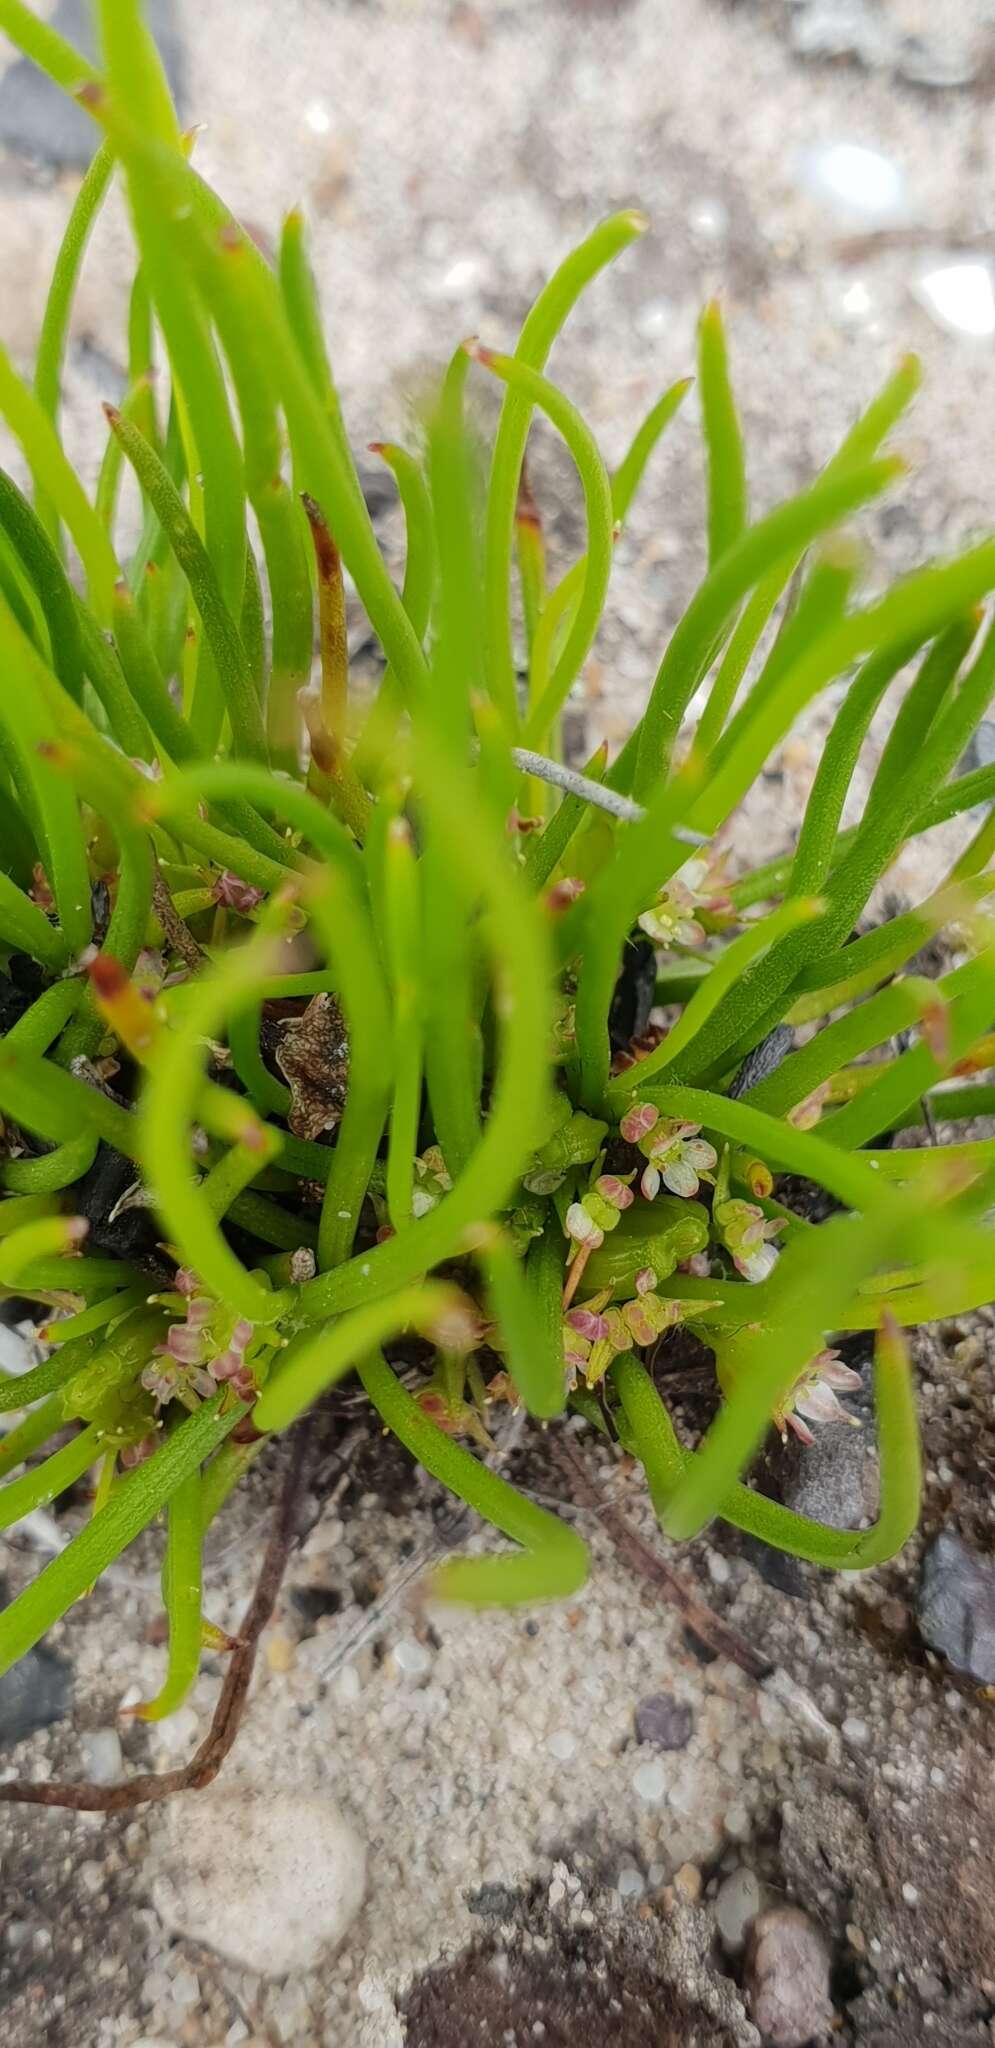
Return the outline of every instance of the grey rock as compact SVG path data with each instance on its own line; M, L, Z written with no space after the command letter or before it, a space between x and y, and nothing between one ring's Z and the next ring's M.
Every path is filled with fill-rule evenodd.
M713 1912L720 1939L727 1950L734 1953L742 1947L750 1924L760 1912L762 1901L761 1886L757 1874L743 1865L729 1873L720 1886L713 1904Z
M946 1657L951 1666L983 1684L995 1684L995 1559L970 1550L953 1530L946 1530L937 1537L925 1556L918 1598L918 1622L925 1642Z
M9 68L0 81L0 142L56 171L86 166L93 154L100 136L91 118L30 62L21 58ZM182 103L184 71L183 53L173 0L148 0L145 17L154 35L174 94ZM52 25L93 62L97 54L90 0L60 0L52 17Z
M673 1695L661 1693L649 1696L639 1703L635 1711L635 1729L637 1741L664 1750L680 1750L688 1744L693 1728L693 1714L690 1706L676 1699Z
M830 1527L844 1529L859 1528L864 1518L874 1513L876 1486L876 1464L870 1432L841 1421L816 1425L814 1444L792 1446L790 1471L781 1486L785 1505Z
M830 1954L819 1932L806 1914L795 1908L781 1906L761 1914L753 1923L745 1963L745 1983L750 2014L770 2048L804 2048L834 2017L829 1992Z
M28 1652L0 1678L0 1751L10 1748L26 1737L61 1720L68 1710L72 1690L70 1666L58 1655L42 1647Z

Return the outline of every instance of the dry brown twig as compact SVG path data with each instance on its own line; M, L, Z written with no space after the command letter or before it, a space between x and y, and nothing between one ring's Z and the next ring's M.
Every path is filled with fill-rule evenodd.
M714 1613L679 1573L669 1566L632 1526L617 1507L605 1499L587 1464L568 1441L561 1438L555 1449L558 1460L568 1474L573 1491L580 1504L597 1511L602 1524L620 1557L640 1576L651 1583L676 1610L693 1633L716 1654L730 1659L757 1684L765 1679L772 1668L769 1661L760 1657L739 1633Z

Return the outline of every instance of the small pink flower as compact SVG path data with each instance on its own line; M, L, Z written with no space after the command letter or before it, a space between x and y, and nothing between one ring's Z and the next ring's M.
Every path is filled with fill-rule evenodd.
M588 1210L582 1202L574 1202L568 1208L565 1219L565 1225L568 1236L579 1245L592 1250L596 1249L604 1242L604 1232L595 1222Z
M767 1278L777 1263L778 1250L771 1241L787 1227L785 1219L767 1220L759 1206L736 1198L715 1206L713 1213L724 1243L736 1268L745 1279L755 1284Z
M168 1331L165 1344L158 1348L182 1366L197 1366L204 1362L205 1342L203 1334L185 1324L173 1324Z
M621 1212L632 1205L634 1198L631 1187L615 1175L606 1174L600 1176L595 1182L596 1191L617 1210Z
M546 896L546 906L553 915L561 915L585 892L586 884L578 877L567 877L561 879L548 890Z
M700 1126L690 1123L662 1120L648 1141L644 1141L649 1151L650 1163L659 1173L663 1184L673 1193L685 1198L692 1198L697 1194L701 1178L709 1178L717 1162L717 1152L711 1144L699 1136Z
M620 1135L629 1143L636 1144L654 1130L660 1119L659 1112L652 1103L634 1103L620 1121Z
M652 1268L646 1267L637 1272L634 1283L638 1294L643 1295L655 1290L658 1275Z
M243 915L249 915L264 899L264 891L247 884L231 871L223 870L216 878L212 892L215 902L225 907L230 908Z
M861 1375L843 1363L837 1351L827 1349L817 1355L795 1383L775 1419L783 1435L786 1423L804 1445L810 1446L815 1440L803 1417L818 1424L843 1421L859 1427L857 1420L843 1409L837 1397L838 1393L858 1391L862 1385Z
M583 1338L590 1344L608 1336L608 1326L605 1316L585 1307L579 1307L568 1311L565 1320L571 1330Z

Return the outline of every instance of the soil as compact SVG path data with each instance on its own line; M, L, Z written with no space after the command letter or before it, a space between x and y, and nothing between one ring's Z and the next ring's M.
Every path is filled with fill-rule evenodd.
M769 1903L802 1907L830 1945L836 2040L853 2048L995 2040L995 1781L990 1697L925 1647L916 1621L920 1560L936 1532L953 1528L982 1555L993 1552L995 1331L988 1311L920 1335L916 1349L927 1485L923 1529L897 1562L867 1576L818 1574L721 1528L679 1554L660 1542L638 1473L600 1441L570 1436L604 1499L755 1652L765 1678L714 1652L612 1541L608 1516L575 1500L553 1429L504 1448L503 1467L540 1500L574 1516L593 1548L593 1578L573 1603L527 1615L476 1616L425 1608L418 1589L436 1555L485 1540L344 1395L323 1421L322 1457L222 1790L334 1799L367 1847L368 1900L339 1943L280 1978L220 1953L195 1915L162 1917L184 1823L154 1808L117 1819L0 1807L0 1990L8 2048L238 2047L449 2048L449 2044L755 2042L744 1999L746 1962L716 1937L715 1898L725 1876L747 1867ZM689 368L696 308L719 285L726 296L757 508L775 503L823 458L905 346L922 350L928 381L901 441L914 469L901 497L864 521L870 587L991 527L995 384L992 342L935 326L915 296L927 271L990 257L993 155L983 0L952 10L948 29L912 0L850 10L983 51L965 84L931 91L893 64L804 54L796 26L818 10L777 0L653 0L530 8L514 0L285 0L278 10L231 0L201 10L177 4L189 118L211 117L199 161L271 240L284 207L305 196L354 440L403 430L426 372L465 331L505 340L555 257L610 205L642 201L657 227L576 313L556 364L614 458L662 386ZM50 1637L74 1681L68 1712L3 1753L2 1775L84 1776L94 1736L119 1731L125 1772L170 1768L196 1748L221 1685L220 1660L207 1654L189 1707L171 1722L146 1727L118 1713L162 1678L155 1530ZM701 566L702 489L692 401L674 427L618 550L609 618L571 714L578 736L620 738ZM41 144L26 156L21 127L0 163L5 342L27 363L75 174ZM67 361L66 441L91 478L100 457L100 399L121 391L125 230L113 205L97 231ZM261 1459L214 1533L206 1574L211 1618L234 1627L250 1595L285 1451ZM781 851L809 786L826 721L816 709L765 774L730 838L734 859ZM901 225L845 215L811 187L806 153L842 139L885 153L904 181ZM538 436L532 474L557 562L583 534L574 481L548 438ZM82 1521L86 1504L71 1496L1 1544L11 1594ZM691 1348L673 1356L669 1388L681 1426L701 1427L712 1394ZM688 1742L669 1752L636 1741L636 1708L657 1693L675 1700ZM888 888L917 901L949 857L950 834L905 855ZM397 515L370 470L369 491L386 547L397 551ZM777 1491L796 1477L774 1443L758 1478ZM371 660L366 626L351 613L353 654ZM288 1906L274 1877L274 1922Z

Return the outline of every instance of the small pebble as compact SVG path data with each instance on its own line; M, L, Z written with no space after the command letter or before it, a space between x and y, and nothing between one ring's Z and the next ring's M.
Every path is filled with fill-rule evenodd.
M338 1673L334 1682L334 1690L337 1701L342 1705L352 1705L361 1697L362 1683L359 1672L353 1665L345 1665Z
M917 1906L919 1899L919 1892L917 1887L909 1882L902 1884L902 1896L905 1903L911 1907Z
M577 1747L577 1739L571 1730L567 1729L556 1730L548 1739L547 1747L550 1752L557 1760L565 1762L570 1760L575 1754Z
M432 1656L430 1650L413 1638L403 1638L394 1645L392 1654L397 1667L408 1677L423 1677L430 1671L432 1663Z
M201 1998L201 1988L197 1975L190 1968L182 1968L171 1977L170 1994L175 2004L184 2009L191 2008L199 2003Z
M844 1740L854 1748L865 1748L871 1739L871 1733L868 1723L860 1717L848 1715L842 1723L842 1732Z
M104 1874L100 1865L95 1861L89 1860L83 1862L79 1868L79 1878L83 1887L91 1896L95 1896L103 1889L104 1881Z
M918 1602L918 1620L924 1640L953 1666L982 1684L995 1684L995 1559L970 1550L954 1530L942 1530L929 1549L924 1560Z
M795 1908L783 1907L765 1911L753 1922L746 1957L744 1982L751 2016L770 2048L804 2048L834 2017L829 1992L829 1954L819 1932L806 1914Z
M638 1704L635 1711L635 1730L637 1742L665 1750L679 1750L686 1746L693 1730L693 1715L691 1707L667 1692L649 1696Z
M724 1947L733 1954L741 1948L745 1940L748 1927L760 1911L762 1900L760 1883L755 1873L743 1865L729 1873L720 1886L713 1905L715 1922Z
M726 1835L733 1840L742 1842L748 1840L752 1831L752 1822L747 1809L739 1802L735 1802L727 1809L724 1819L724 1827Z
M634 1791L640 1799L649 1804L659 1804L664 1800L667 1784L667 1774L662 1764L656 1761L641 1764L633 1774L632 1783Z
M89 1780L102 1785L111 1784L122 1776L124 1761L120 1738L116 1729L111 1727L93 1730L84 1734L81 1743L84 1774Z
M640 1871L632 1866L625 1866L619 1872L616 1882L616 1890L622 1898L641 1896L645 1888L644 1880Z
M679 1890L688 1901L695 1904L700 1898L703 1886L702 1874L697 1865L686 1861L677 1869L673 1881L675 1888Z

